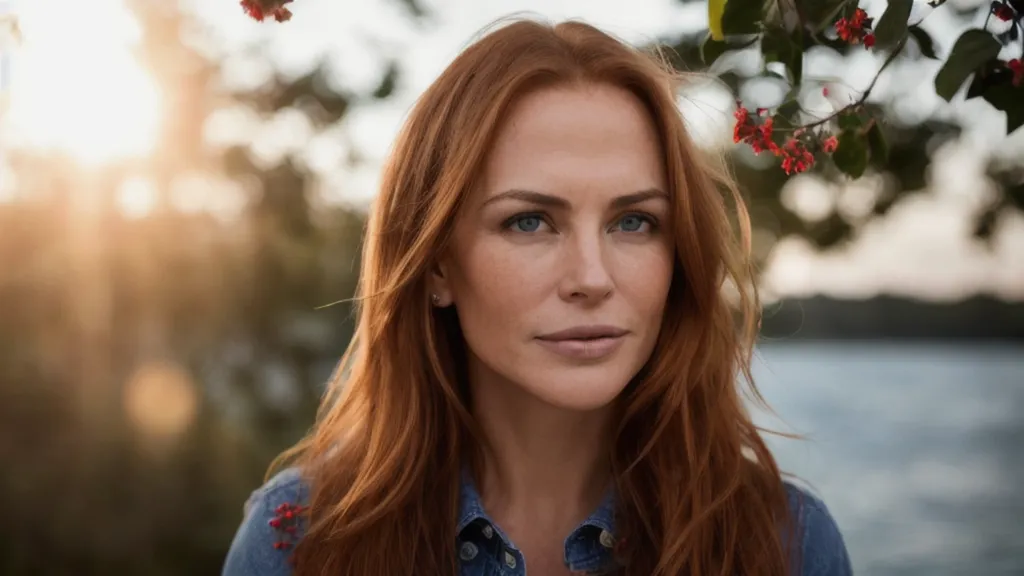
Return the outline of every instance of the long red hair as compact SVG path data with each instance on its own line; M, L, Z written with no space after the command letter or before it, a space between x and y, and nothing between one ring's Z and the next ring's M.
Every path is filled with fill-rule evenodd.
M762 403L749 370L760 310L752 279L749 220L736 188L722 162L697 150L687 133L675 99L681 78L659 56L642 52L590 26L572 21L551 26L529 21L517 21L491 31L461 53L419 99L402 130L384 170L381 189L371 211L359 281L357 330L310 434L275 463L300 465L311 488L309 529L296 550L297 575L457 575L456 521L462 465L478 465L484 440L468 408L463 343L454 313L431 307L426 280L437 255L445 249L455 220L510 105L525 93L543 86L602 82L628 89L643 103L657 126L671 190L677 262L659 340L647 365L626 390L610 456L617 489L617 530L626 543L621 551L625 574L636 576L704 575L785 576L790 558L783 546L784 530L792 528L782 476L741 398L743 384Z

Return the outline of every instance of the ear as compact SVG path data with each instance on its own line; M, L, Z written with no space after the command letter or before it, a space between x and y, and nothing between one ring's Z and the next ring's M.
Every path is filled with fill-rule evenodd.
M429 293L428 297L432 305L439 308L450 306L453 302L453 298L450 283L450 274L451 264L446 258L442 257L431 266L430 276L428 281Z

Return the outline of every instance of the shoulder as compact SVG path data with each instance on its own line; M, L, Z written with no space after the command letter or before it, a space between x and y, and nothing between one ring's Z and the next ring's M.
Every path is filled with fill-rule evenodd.
M302 534L305 522L301 514L308 503L309 494L308 485L297 468L289 468L278 473L251 494L243 507L243 518L232 542L223 567L222 576L286 576L292 573L290 562L291 553Z
M799 569L794 571L794 576L852 576L851 562L842 535L836 522L823 501L805 489L786 481L786 487L790 511L796 522L796 545L795 550L798 554Z

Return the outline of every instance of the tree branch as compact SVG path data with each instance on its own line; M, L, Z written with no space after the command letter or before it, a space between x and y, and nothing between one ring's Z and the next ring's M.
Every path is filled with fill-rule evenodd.
M796 130L805 130L813 128L826 123L836 118L844 113L849 109L858 107L864 104L872 92L885 69L894 62L905 46L909 35L905 35L900 41L883 63L872 80L869 85L857 100L847 105L824 118L793 129Z

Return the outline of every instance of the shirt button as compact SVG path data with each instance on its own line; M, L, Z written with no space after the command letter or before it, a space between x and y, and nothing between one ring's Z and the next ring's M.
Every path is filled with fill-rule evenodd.
M485 525L482 530L482 532L485 538L490 539L493 537L494 532L493 528L489 525Z
M505 551L504 557L505 563L508 567L514 569L516 566L516 560L515 556L508 551Z
M478 547L471 542L465 542L461 545L460 552L460 558L464 561L469 561L473 559L478 553Z
M615 547L615 538L610 532L606 530L602 530L599 539L602 546L609 549Z

